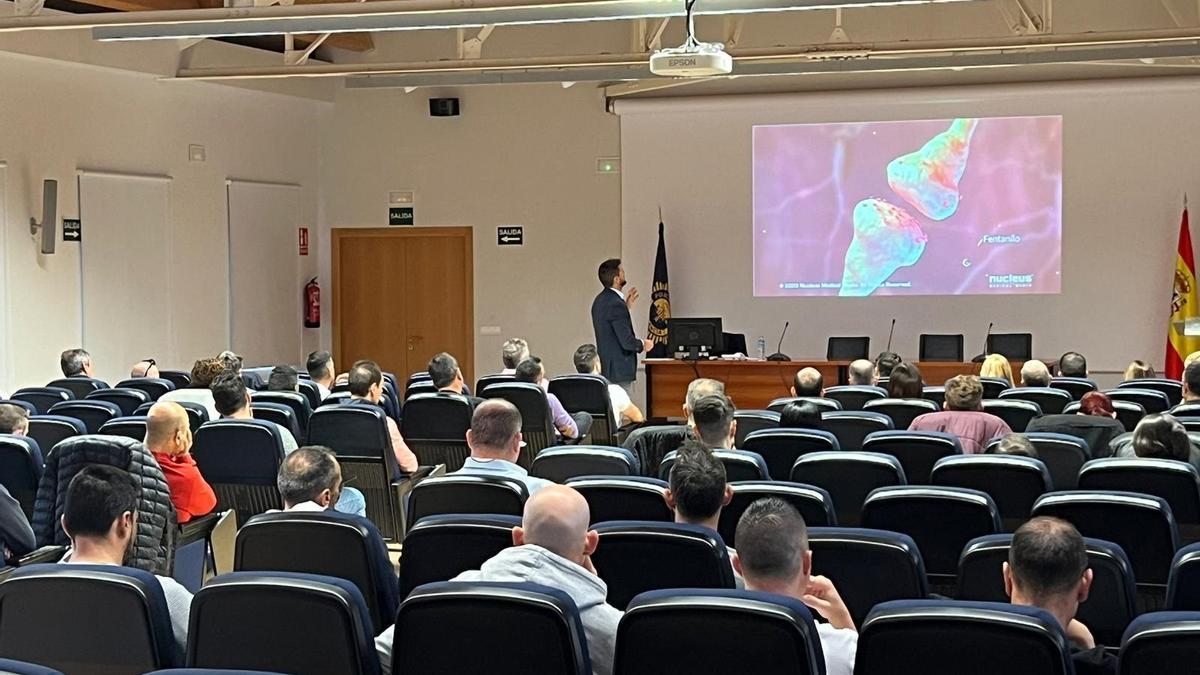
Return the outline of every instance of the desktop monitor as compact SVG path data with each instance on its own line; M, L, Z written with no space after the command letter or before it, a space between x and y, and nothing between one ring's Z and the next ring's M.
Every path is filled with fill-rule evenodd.
M722 354L723 344L722 319L718 318L669 318L667 322L669 348L672 355L684 354L688 359Z
M827 344L827 361L850 361L869 358L870 337L829 337Z
M963 344L964 336L960 334L949 335L945 334L920 334L919 355L919 361L940 361L961 362L963 358Z
M1012 361L1024 361L1032 358L1032 335L1028 333L1008 333L1004 334L992 334L988 336L986 348L988 354L997 353Z

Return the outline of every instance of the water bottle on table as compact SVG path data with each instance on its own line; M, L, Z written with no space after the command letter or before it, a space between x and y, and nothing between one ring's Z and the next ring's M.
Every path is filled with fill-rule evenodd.
M766 355L765 352L766 346L766 342L764 337L760 335L757 339L757 358L760 360L764 360Z

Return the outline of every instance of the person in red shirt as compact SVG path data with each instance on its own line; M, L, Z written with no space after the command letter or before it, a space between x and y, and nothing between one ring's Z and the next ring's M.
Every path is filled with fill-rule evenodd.
M192 445L192 436L186 411L177 403L166 401L157 403L149 409L145 443L163 470L177 514L177 520L181 524L209 513L215 508L217 500L213 490L204 479L189 451Z

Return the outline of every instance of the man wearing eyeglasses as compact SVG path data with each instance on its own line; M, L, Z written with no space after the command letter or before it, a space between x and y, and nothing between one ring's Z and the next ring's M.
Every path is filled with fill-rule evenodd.
M136 362L131 369L130 378L156 378L160 377L160 373L156 363L155 359L151 358Z

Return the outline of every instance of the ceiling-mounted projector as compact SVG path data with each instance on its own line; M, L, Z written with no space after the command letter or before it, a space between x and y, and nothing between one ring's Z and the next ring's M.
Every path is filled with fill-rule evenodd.
M702 43L689 39L689 42L680 47L657 50L650 58L650 71L655 75L671 77L699 77L725 75L731 73L733 62L731 56L723 50L724 45L720 43Z
M686 0L686 40L681 47L656 50L651 56L649 64L651 72L656 75L671 77L709 77L729 74L732 70L732 57L724 51L724 45L720 43L704 43L696 40L693 16L693 10L696 0Z

